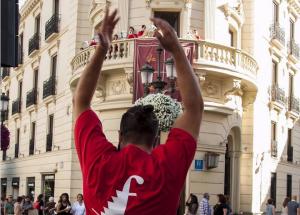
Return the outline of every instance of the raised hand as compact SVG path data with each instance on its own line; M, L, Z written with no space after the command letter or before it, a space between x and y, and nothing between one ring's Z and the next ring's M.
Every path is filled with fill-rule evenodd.
M157 18L151 18L150 20L152 21L157 28L154 34L154 35L160 42L160 43L164 49L172 53L173 53L178 50L181 46L179 42L178 38L173 28L171 27L169 23L161 19Z
M105 51L107 51L109 49L112 38L113 31L120 18L118 17L117 16L117 10L115 9L112 14L109 14L109 7L107 7L105 14L104 20L103 20L101 25L99 28L97 33L98 33L100 41L100 47Z

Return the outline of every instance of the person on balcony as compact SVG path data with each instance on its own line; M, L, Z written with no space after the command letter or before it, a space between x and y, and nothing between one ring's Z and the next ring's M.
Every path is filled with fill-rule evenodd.
M142 28L139 32L138 31L137 37L141 37L145 35L144 34L146 30L146 25L142 25L141 29Z
M135 106L128 109L121 119L119 137L120 151L111 143L107 140L103 131L103 127L97 115L91 108L91 103L100 75L103 62L111 44L113 31L119 20L116 9L111 15L108 8L99 31L100 43L96 48L93 56L81 75L73 97L73 112L75 121L74 134L76 148L83 176L83 190L85 198L86 213L96 215L104 214L133 215L163 215L176 214L181 191L184 184L187 173L195 154L204 106L198 81L179 41L172 27L165 21L155 18L151 19L158 29L155 31L155 35L164 49L172 54L175 62L179 87L184 105L184 111L174 124L165 143L154 148L158 134L158 121L153 111L153 106Z
M130 39L137 38L137 34L135 33L135 29L131 26L129 29L127 38Z

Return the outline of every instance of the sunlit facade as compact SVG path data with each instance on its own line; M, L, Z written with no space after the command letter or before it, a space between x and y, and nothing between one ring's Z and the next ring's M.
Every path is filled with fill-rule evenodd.
M280 211L285 196L300 195L300 137L299 108L300 89L297 85L300 81L299 69L300 51L300 25L297 19L300 15L300 0L176 0L111 0L49 1L27 0L21 10L20 35L23 35L23 63L10 71L10 75L3 79L2 88L4 92L9 91L10 102L8 118L5 122L11 133L11 142L4 161L0 162L2 194L6 188L6 194L22 195L32 191L30 184L34 184L35 195L46 191L45 187L52 187L56 198L63 192L69 192L73 199L81 189L81 175L77 157L73 144L72 93L84 68L94 51L94 46L86 47L81 51L82 42L91 40L103 17L106 4L119 8L121 18L115 33L122 37L131 25L138 31L144 23L149 31L151 24L148 17L154 16L161 17L169 21L176 31L182 42L192 42L195 48L193 66L200 83L205 102L205 111L198 141L197 151L186 180L183 202L189 193L195 193L200 199L205 191L211 194L211 204L216 204L216 194L223 193L230 196L231 204L234 213L259 213L264 211L266 200L272 197L276 202L276 210ZM135 39L121 38L113 43L113 49L108 53L92 104L94 110L99 114L107 138L117 146L119 125L121 116L132 104L135 74ZM14 193L17 188L12 185L19 177L18 194ZM51 21L58 24L58 28L49 28ZM37 48L34 43L34 35L39 35ZM198 33L200 40L191 34L195 29ZM150 33L139 39L150 40ZM15 102L23 99L21 109ZM17 159L15 154L17 143L19 147ZM163 133L161 137L162 143L167 134ZM203 170L199 165L203 162Z

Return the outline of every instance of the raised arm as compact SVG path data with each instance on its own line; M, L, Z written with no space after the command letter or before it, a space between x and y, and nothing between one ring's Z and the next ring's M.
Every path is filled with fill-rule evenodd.
M107 9L105 15L104 19L100 28L98 32L100 40L100 44L96 48L95 52L89 63L87 65L81 76L77 85L73 99L73 111L75 119L84 111L90 107L90 104L96 88L97 82L99 78L102 66L108 49L112 40L112 35L114 28L117 23L119 19L116 15L117 15L117 9L109 16L109 9Z
M196 139L198 138L202 117L204 106L203 99L201 95L200 88L199 84L191 66L179 41L177 37L173 28L165 21L157 18L151 19L158 29L156 30L155 35L160 42L164 49L170 52L173 56L175 63L178 78L177 80L182 98L184 109L183 113L175 122L173 127L182 129L188 132Z

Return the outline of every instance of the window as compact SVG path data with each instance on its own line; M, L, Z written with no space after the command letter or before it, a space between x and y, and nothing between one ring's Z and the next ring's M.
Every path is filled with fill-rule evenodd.
M287 175L287 185L286 196L290 198L291 200L292 194L292 175Z
M278 63L274 61L272 61L272 83L273 85L277 85L277 81L278 83L277 79L279 78L277 76L278 72L277 74L278 67Z
M273 20L274 24L278 24L279 20L279 6L277 2L275 1L273 1Z
M33 155L35 150L34 148L35 142L35 131L36 123L34 122L32 122L31 129L31 137L29 145L29 155Z
M271 173L271 182L270 197L274 200L274 204L276 207L276 173Z
M292 129L288 129L288 133L287 144L287 161L292 162L293 162L293 153L292 138Z
M16 177L12 178L12 189L13 199L17 199L17 198L19 195L19 184L20 178Z
M52 150L53 136L53 123L54 115L49 115L49 119L48 130L47 139L46 150L47 152Z
M42 190L44 194L46 204L49 200L49 197L54 196L55 180L55 175L53 174L49 175L43 175L42 178Z
M272 121L271 130L271 135L272 141L276 141L277 139L276 134L277 126L276 122Z
M59 12L59 0L54 0L54 14L57 14L58 16Z
M51 77L55 78L56 76L57 61L57 55L56 55L52 57L51 62Z
M27 177L27 196L28 196L32 199L30 200L34 200L35 192L35 177Z
M155 11L154 13L154 17L160 18L167 21L175 30L176 31L178 36L180 35L180 14L179 12L175 12L159 11Z
M35 33L39 35L40 33L40 15L38 15L35 19Z
M230 46L233 47L234 47L234 32L231 30L229 30L229 36Z
M18 96L20 103L20 108L21 110L21 105L22 101L21 103L22 99L22 80L20 80L18 84L19 85L18 88Z
M6 197L7 195L7 178L1 178L1 197Z
M38 86L38 70L34 70L34 74L33 85L35 90L37 90Z
M5 161L7 156L7 150L3 150L2 157L2 161Z
M19 39L19 62L17 63L22 64L23 62L23 34L24 33L20 34Z
M294 40L295 30L295 25L293 21L291 19L290 22L290 41Z
M20 134L20 128L18 128L16 133L16 137L15 150L15 158L18 158L19 154L19 148Z

